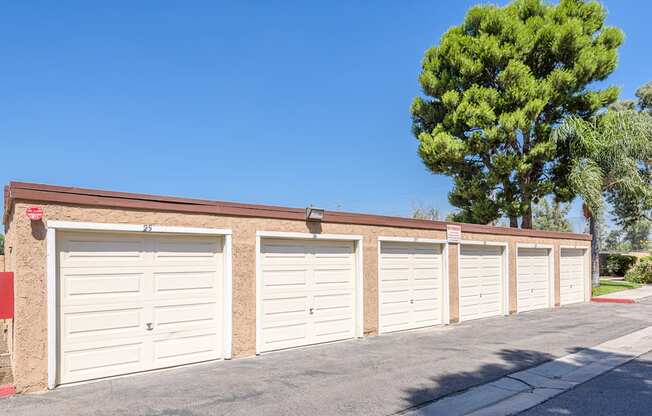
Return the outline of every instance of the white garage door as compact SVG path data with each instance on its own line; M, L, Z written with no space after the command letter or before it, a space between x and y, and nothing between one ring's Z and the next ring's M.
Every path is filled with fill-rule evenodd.
M354 243L347 241L315 241L295 239L262 239L260 258L260 339L259 343L261 352L350 338L355 337L355 266Z
M549 249L541 248L519 248L517 260L517 310L520 312L550 307L550 298L551 284L550 280Z
M58 317L59 321L58 383L66 383L221 358L223 347L222 316L223 271L222 238L212 236L200 237L162 234L67 232L60 235L57 242L59 269Z
M459 291L459 305L460 321L502 315L503 293L502 277L503 273L503 247L497 246L473 245L466 244L461 245L459 277L460 286Z
M561 249L560 270L560 305L582 302L585 300L585 284L586 278L584 270L584 250L580 249Z
M433 244L390 242L381 242L380 269L379 322L380 332L387 332L410 329L435 325L442 323L443 283L443 265L442 246L438 244Z

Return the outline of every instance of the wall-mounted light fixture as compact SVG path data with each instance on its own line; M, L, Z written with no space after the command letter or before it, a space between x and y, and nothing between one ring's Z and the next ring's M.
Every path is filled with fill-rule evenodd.
M324 209L313 207L311 206L306 208L306 212L305 217L307 221L322 221L324 216Z

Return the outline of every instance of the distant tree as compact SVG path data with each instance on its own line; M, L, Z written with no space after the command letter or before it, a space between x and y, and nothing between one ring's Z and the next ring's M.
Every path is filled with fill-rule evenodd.
M618 229L612 229L606 236L602 245L601 250L607 251L624 252L631 250L631 246L629 243L622 241L622 230Z
M547 198L543 198L534 208L533 218L534 228L541 230L571 232L572 228L570 221L567 219L567 215L570 209L570 204L563 204L556 200L549 202Z
M4 235L0 234L0 255L4 255Z
M441 219L441 214L439 209L431 206L419 205L413 208L412 213L412 218L429 220L438 221Z
M652 224L646 220L640 220L640 221L626 225L622 228L623 236L623 241L629 244L630 249L634 251L646 251L649 247L649 238L652 228Z
M454 222L458 221L456 219L458 215L459 214L455 211L451 211L445 216L445 220L450 222Z
M454 220L487 224L503 216L509 218L510 226L517 227L521 217L521 228L532 228L532 206L551 192L565 194L569 192L551 180L551 175L558 165L559 155L551 136L552 129L568 114L586 119L618 98L618 89L612 86L603 89L587 88L595 81L602 81L616 68L618 48L623 40L623 33L617 28L605 26L606 9L596 1L560 0L558 4L550 4L540 0L517 0L504 7L486 4L472 7L461 25L452 27L441 37L439 45L426 51L419 80L424 95L414 99L411 108L414 134L419 142L418 152L425 166L434 173L453 177L454 188L449 195L450 203L459 209L454 216Z
M640 111L645 111L652 114L652 80L643 85L636 91L636 95L638 99L638 103Z

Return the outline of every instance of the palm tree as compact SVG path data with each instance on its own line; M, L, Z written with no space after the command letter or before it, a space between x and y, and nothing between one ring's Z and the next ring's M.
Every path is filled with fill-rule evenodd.
M563 149L566 165L566 180L572 193L580 196L583 200L584 215L589 220L589 230L592 235L592 279L594 287L599 284L599 268L598 253L599 249L597 224L605 205L605 197L612 201L637 207L650 205L652 198L652 187L650 183L649 168L652 157L652 119L649 115L630 111L609 111L586 121L578 117L569 117L555 131L553 136L559 149ZM646 216L644 212L637 210L642 217Z

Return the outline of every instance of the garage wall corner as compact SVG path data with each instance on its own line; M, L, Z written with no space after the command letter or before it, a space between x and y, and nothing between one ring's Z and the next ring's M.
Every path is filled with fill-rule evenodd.
M449 243L448 248L448 262L449 284L449 311L450 323L455 323L459 322L459 281L458 277L459 271L459 267L460 245L455 243Z
M508 313L512 314L516 313L518 308L517 303L518 286L517 279L517 264L518 250L517 243L511 240L508 245L508 256L509 254L507 265L508 263L508 290L509 298Z

